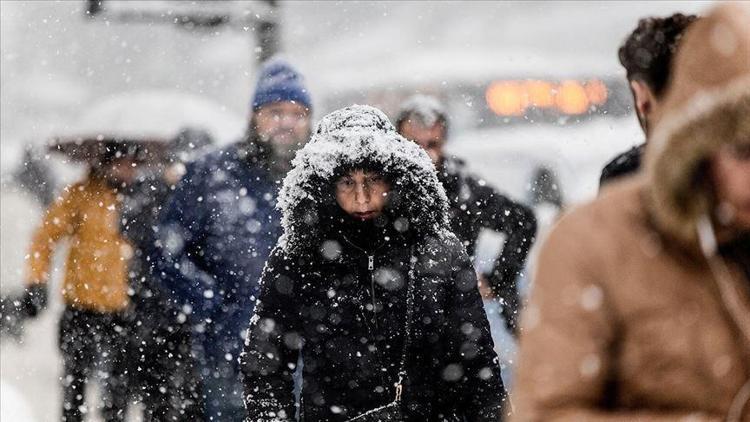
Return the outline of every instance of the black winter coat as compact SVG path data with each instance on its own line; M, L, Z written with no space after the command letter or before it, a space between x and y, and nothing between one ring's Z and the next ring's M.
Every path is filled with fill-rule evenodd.
M328 247L340 248L340 255L331 261L324 256L286 255L279 249L272 254L262 280L262 291L248 339L244 361L245 383L250 421L272 420L269 413L282 408L287 416L295 414L292 378L300 352L303 361L302 421L342 421L392 401L395 397L394 384L397 380L404 338L407 282L415 282L415 304L412 330L414 337L406 359L407 372L403 394L404 409L412 421L437 421L448 415L459 415L471 421L497 421L504 398L498 367L472 264L457 239L448 232L439 238L430 239L415 254L416 264L413 276L409 275L411 251L403 237L374 246L369 250L343 239Z
M477 239L482 228L505 234L506 238L502 252L495 261L491 272L488 276L488 280L496 297L503 301L503 316L510 331L517 334L518 318L521 309L520 296L515 282L523 268L536 234L537 224L533 211L529 208L510 199L467 171L463 162L454 158L448 158L444 162L438 176L445 189L450 204L451 226L452 230L465 246L469 255L474 256Z
M645 143L632 148L618 155L605 165L600 176L600 188L606 184L616 179L633 174L639 170L645 149Z
M133 248L133 255L129 265L129 272L132 312L135 319L133 326L135 335L150 340L156 332L165 329L179 329L181 325L177 319L178 311L161 292L158 279L151 272L152 263L150 256L157 239L156 227L159 215L171 195L171 186L160 178L152 176L131 184L126 192L120 223L123 236L127 238Z
M506 397L473 267L460 241L447 228L447 200L429 158L418 146L403 139L380 112L368 107L355 106L324 117L311 141L296 155L295 166L285 180L280 195L285 233L266 264L261 281L261 291L241 358L248 421L294 421L293 375L300 357L303 365L300 419L306 421L344 421L394 400L405 335L408 285L414 283L414 313L410 320L413 336L406 354L406 372L401 407L408 421L438 421L445 420L498 421ZM380 171L391 183L389 206L379 223L355 223L331 199L332 181L345 168L366 168Z

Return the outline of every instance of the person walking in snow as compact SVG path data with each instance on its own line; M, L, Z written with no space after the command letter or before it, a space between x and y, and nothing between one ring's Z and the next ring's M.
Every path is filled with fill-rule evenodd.
M642 129L647 136L654 123L654 118L661 110L665 92L670 80L671 64L674 55L685 31L698 17L676 13L667 17L648 17L640 20L637 27L627 38L618 51L619 61L625 69L628 82L632 93L635 111ZM620 178L636 173L640 168L646 144L642 143L618 155L606 164L601 173L600 180L600 187Z
M214 421L240 421L245 418L238 360L243 338L258 292L258 282L264 264L280 234L279 216L275 208L278 185L288 170L294 153L307 141L310 131L311 100L301 76L291 65L281 58L273 58L261 68L252 104L252 112L245 139L213 152L190 164L162 214L157 229L159 235L153 255L154 272L166 297L183 313L182 318L192 327L195 350L198 356L205 397L206 419Z
M140 175L125 191L121 217L122 232L133 247L133 255L129 267L130 288L132 293L127 357L126 362L128 369L128 387L132 395L143 404L143 418L144 422L169 421L199 421L204 419L203 394L192 349L192 333L179 308L175 309L159 287L159 279L153 275L151 269L153 262L150 255L157 240L156 223L161 212L185 170L185 164L206 151L214 143L210 134L200 129L184 128L168 143L166 162L156 165L153 170Z
M529 306L524 314L514 400L517 421L750 421L750 25L750 6L737 3L723 3L688 28L672 64L672 80L666 91L661 113L655 117L645 155L644 170L639 176L607 188L599 198L562 218L543 246Z
M125 367L123 361L127 334L125 316L130 300L128 294L128 264L132 255L132 247L122 234L119 226L123 199L122 190L135 179L134 159L127 148L109 144L105 152L91 168L86 179L70 186L48 208L41 227L35 233L28 257L27 281L28 287L24 296L19 302L22 310L29 316L36 316L46 305L51 263L56 245L60 240L69 239L70 245L62 289L65 307L60 319L59 340L63 364L62 422L83 421L86 412L86 382L97 373L104 374L101 395L103 403L102 416L106 422L124 421L126 401Z
M399 421L498 421L506 397L478 287L476 274L461 242L451 232L447 219L448 201L429 156L415 144L401 137L383 113L369 106L353 106L333 112L319 122L309 143L299 152L280 192L279 204L283 217L284 234L270 257L263 272L260 297L249 327L242 360L248 421L288 421L296 417L292 378L301 355L302 385L299 418L306 421L390 420Z
M502 251L495 261L489 274L483 275L487 285L483 290L488 298L497 298L502 304L501 312L507 327L512 334L517 335L517 321L521 303L516 281L521 271L534 240L537 225L533 211L527 207L510 199L478 177L470 173L462 160L447 155L444 149L448 133L448 116L438 98L422 95L415 95L402 103L396 122L396 127L401 135L421 146L428 154L438 170L438 177L448 195L451 228L465 246L469 255L473 258L481 229L487 229L504 234L506 238Z

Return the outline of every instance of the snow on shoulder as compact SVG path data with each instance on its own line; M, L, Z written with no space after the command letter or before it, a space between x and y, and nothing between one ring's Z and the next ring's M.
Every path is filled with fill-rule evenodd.
M322 207L330 202L333 179L342 168L354 168L365 163L369 169L373 166L389 176L392 186L391 200L398 202L398 217L403 218L410 228L421 234L439 234L447 224L448 201L433 164L427 154L415 143L408 141L399 134L383 112L371 106L353 105L333 112L322 118L317 125L310 140L297 154L292 163L293 167L283 182L277 205L281 211L284 233L280 241L281 246L288 251L315 240L319 232L317 225Z

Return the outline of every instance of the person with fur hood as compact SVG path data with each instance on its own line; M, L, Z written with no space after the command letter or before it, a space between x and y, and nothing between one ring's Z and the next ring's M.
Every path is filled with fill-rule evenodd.
M736 3L722 3L689 28L673 62L673 79L667 91L662 113L656 119L646 151L644 173L633 179L612 183L598 199L563 218L543 246L530 304L522 319L519 365L514 400L516 421L750 421L750 25L750 7Z
M447 218L448 201L430 159L419 146L401 137L382 112L369 106L353 106L333 112L321 120L308 144L298 154L278 196L284 233L267 262L262 276L260 297L252 317L242 358L248 421L293 421L296 413L305 421L391 420L406 421L498 421L506 397L474 271L465 249L449 229ZM301 355L302 385L299 409L295 405L293 376Z

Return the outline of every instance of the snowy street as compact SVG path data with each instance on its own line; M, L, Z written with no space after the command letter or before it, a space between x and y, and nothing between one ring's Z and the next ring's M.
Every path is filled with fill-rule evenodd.
M668 66L682 30L717 4L713 1L200 1L18 1L0 1L0 297L3 305L0 332L0 421L18 422L89 421L244 420L290 420L299 412L314 421L347 421L376 407L402 406L415 421L447 416L467 420L510 420L509 399L518 394L521 411L542 421L540 390L561 404L575 388L602 391L601 403L644 403L653 410L695 404L696 420L726 420L749 421L750 381L744 381L740 347L731 342L749 328L742 290L724 276L745 274L741 207L732 202L731 188L714 192L693 191L742 171L712 162L728 155L747 173L744 110L718 94L707 95L703 109L676 112L688 94L673 94L664 74L656 90L649 66ZM648 181L674 196L649 198L662 207L652 212L622 189L620 206L598 205L553 231L560 217L599 197L604 167L618 155L623 168L644 153L637 147L658 134L661 145ZM671 245L691 246L706 278L720 270L716 289L681 290ZM722 17L710 36L692 36L690 43L707 42L725 56L728 75L746 43ZM623 382L632 396L611 397L600 374L629 364L645 384ZM680 151L703 140L674 141L679 126L705 123L709 135L723 140ZM705 402L680 387L694 381L707 385L725 379ZM622 311L650 318L625 335L614 322ZM654 343L625 344L623 357L605 355L624 339L654 338ZM648 384L637 373L660 373L675 385ZM678 315L662 315L677 295L685 302ZM734 107L723 124L705 109ZM639 302L618 288L628 282L645 298ZM613 209L627 213L632 228L622 229ZM87 375L102 385L76 394ZM682 355L692 347L706 353L691 361ZM644 17L666 17L678 12L677 18L638 23ZM524 321L532 334L517 344ZM556 368L542 350L561 355ZM711 172L711 182L686 184ZM741 298L714 312L727 296ZM517 366L523 352L534 365ZM566 412L574 418L603 414ZM531 294L538 276L542 293ZM557 384L563 373L570 391ZM684 344L668 338L682 332ZM541 253L550 235L550 252Z

